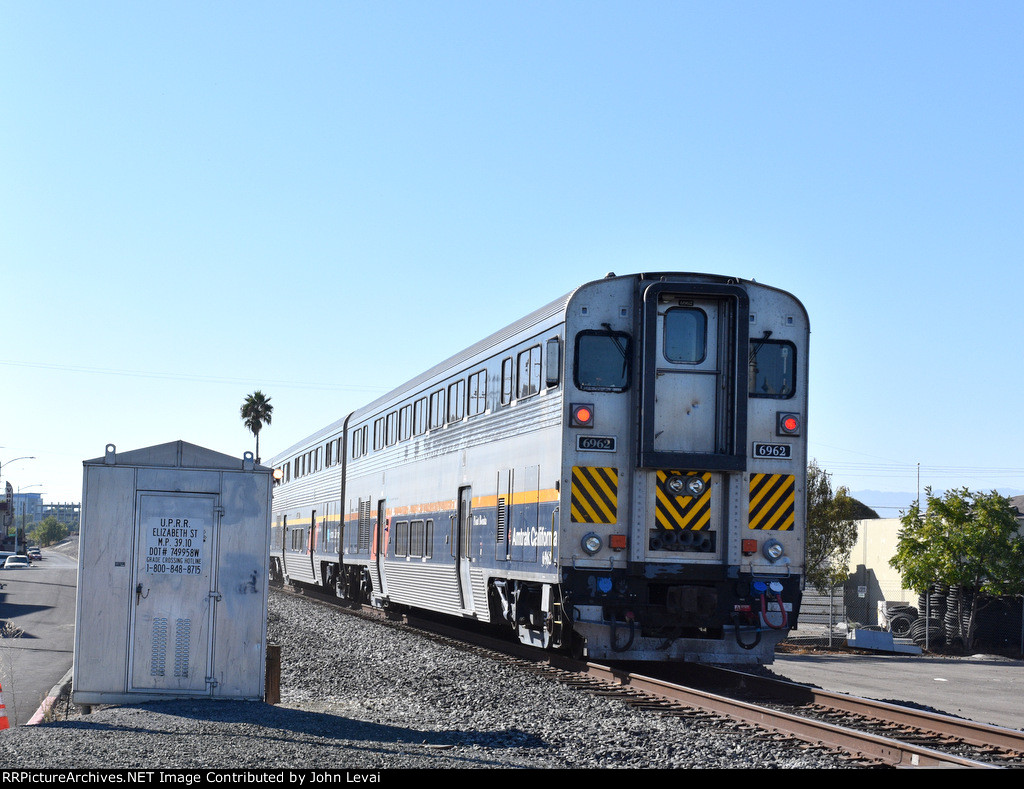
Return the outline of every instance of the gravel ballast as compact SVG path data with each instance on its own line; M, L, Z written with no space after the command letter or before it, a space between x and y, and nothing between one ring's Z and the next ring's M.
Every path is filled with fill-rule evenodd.
M837 755L711 721L669 717L633 708L620 700L585 693L513 665L494 661L414 633L348 616L308 601L271 593L269 620L270 641L281 645L281 704L274 706L256 702L176 700L128 706L101 707L84 716L60 699L53 710L62 719L0 732L0 767L8 769L116 768L137 770L210 769L380 770L417 768L827 768L850 766Z

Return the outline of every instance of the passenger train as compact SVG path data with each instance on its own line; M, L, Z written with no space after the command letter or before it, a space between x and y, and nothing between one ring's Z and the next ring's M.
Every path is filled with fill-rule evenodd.
M650 273L607 277L586 284L450 358L272 458L275 478L270 563L272 580L323 587L346 599L398 610L421 609L490 624L528 644L600 659L770 664L776 644L797 624L803 584L809 322L796 297L757 282L706 274Z

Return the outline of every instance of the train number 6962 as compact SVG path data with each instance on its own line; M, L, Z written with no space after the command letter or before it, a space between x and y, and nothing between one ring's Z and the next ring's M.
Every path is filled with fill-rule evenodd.
M754 457L765 458L791 458L791 446L787 444L773 444L755 443L753 447L753 453Z

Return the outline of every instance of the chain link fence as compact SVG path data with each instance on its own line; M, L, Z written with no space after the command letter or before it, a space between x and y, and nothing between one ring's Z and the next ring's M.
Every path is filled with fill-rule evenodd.
M1024 602L1020 596L995 597L977 594L958 587L933 586L922 595L895 585L876 584L871 588L849 583L827 590L809 588L805 590L800 610L799 627L790 632L786 645L822 648L845 648L848 636L855 630L876 630L889 632L897 643L914 643L926 652L942 654L969 654L987 652L1016 657L1024 657Z

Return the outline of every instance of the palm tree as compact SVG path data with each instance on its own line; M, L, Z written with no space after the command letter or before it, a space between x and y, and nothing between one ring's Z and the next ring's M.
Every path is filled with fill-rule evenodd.
M256 463L260 463L259 450L259 433L264 424L269 425L272 420L273 406L269 404L271 399L258 390L247 396L241 408L241 416L246 427L252 432L256 439Z

